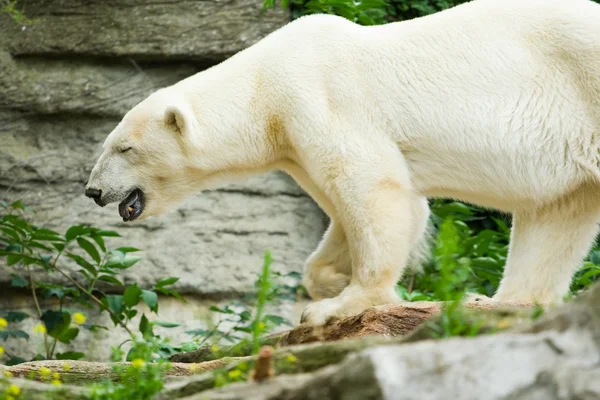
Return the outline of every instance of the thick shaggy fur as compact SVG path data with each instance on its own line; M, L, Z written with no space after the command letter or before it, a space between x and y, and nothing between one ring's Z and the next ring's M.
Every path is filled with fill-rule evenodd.
M425 197L450 197L514 214L514 226L505 274L495 299L507 302L553 302L567 293L571 277L596 235L600 204L600 6L587 0L477 0L431 16L377 27L362 27L336 16L315 15L296 20L219 65L159 91L132 109L106 140L105 149L90 178L89 187L101 189L106 202L121 201L134 186L145 190L147 206L142 218L161 213L198 190L230 178L277 169L285 170L312 196L333 220L320 245L307 261L303 282L315 301L304 312L306 322L315 323L360 312L370 306L396 301L394 286L426 227L429 213ZM132 146L126 154L118 151Z

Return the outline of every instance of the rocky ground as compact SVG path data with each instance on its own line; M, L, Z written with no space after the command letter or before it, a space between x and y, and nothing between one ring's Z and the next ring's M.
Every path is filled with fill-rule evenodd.
M270 346L262 356L250 356L217 358L209 348L176 355L172 358L173 366L168 372L167 385L158 399L254 399L258 400L283 399L395 399L464 399L525 400L600 399L600 285L594 285L590 290L568 304L548 310L535 319L535 309L527 307L496 307L469 305L460 321L465 327L477 326L477 335L470 337L438 338L444 317L440 312L440 304L390 305L370 309L360 315L317 327L303 326L269 337ZM48 393L54 392L64 399L74 399L86 391L82 384L107 378L118 379L106 363L70 362L71 371L63 374L64 385L57 387L21 378L43 366L60 369L60 360L28 363L4 368L15 376L12 380L22 387L28 399L45 399ZM251 363L264 379L232 384L216 389L214 369L233 369L241 362Z

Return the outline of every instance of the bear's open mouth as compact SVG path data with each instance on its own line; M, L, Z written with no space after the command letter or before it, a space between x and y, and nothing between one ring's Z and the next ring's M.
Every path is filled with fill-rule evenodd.
M144 209L144 194L142 190L136 187L119 205L119 213L125 222L132 221L138 218L142 213Z

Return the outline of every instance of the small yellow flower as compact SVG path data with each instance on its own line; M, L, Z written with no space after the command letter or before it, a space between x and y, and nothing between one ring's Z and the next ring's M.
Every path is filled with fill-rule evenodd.
M497 327L500 329L505 329L511 326L511 322L509 319L505 318L498 322Z
M13 384L12 384L8 387L7 392L9 394L15 396L19 396L21 392L21 389L17 386Z
M3 346L0 346L0 356L1 356L3 355L5 351Z
M219 351L219 346L215 344L211 346L211 349L213 353L215 353Z
M265 327L265 323L261 321L258 325L259 329L263 330Z
M53 374L53 379L56 380L60 380L60 374L56 372L54 373Z
M229 371L228 375L231 379L235 379L240 377L242 371L235 369L231 371Z
M139 369L143 368L145 366L145 362L144 360L140 358L137 358L132 361L132 366Z
M39 371L40 376L45 377L49 377L52 372L52 370L46 367L41 367Z
M85 323L86 321L86 316L83 314L79 312L77 312L73 314L72 318L74 322L78 325L81 325Z
M9 371L5 371L4 374L5 377L8 378L12 378L13 376L13 374Z
M292 354L291 354L287 356L287 361L291 363L293 363L297 361L297 358Z
M51 381L52 385L57 386L59 386L63 383L60 380L56 379L55 379Z
M62 367L64 371L70 371L71 367L69 363L64 363Z
M0 318L0 331L4 330L4 328L6 328L8 324L7 320L3 318Z
M46 334L47 333L47 329L46 329L45 325L41 324L39 324L34 327L34 332L42 334Z

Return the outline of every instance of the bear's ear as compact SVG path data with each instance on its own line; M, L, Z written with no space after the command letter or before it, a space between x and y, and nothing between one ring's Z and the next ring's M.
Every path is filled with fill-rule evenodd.
M166 108L164 115L164 122L167 127L177 133L181 134L185 134L187 126L186 118L182 110L178 106L171 105Z

